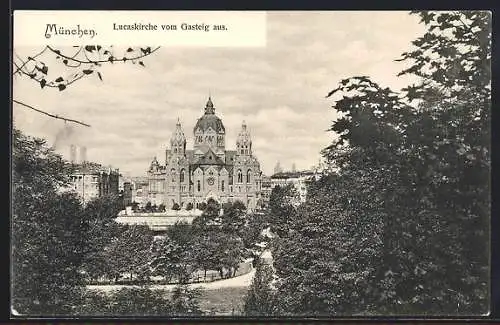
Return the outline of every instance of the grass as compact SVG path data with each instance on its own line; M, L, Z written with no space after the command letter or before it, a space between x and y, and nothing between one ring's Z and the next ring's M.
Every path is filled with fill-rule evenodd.
M225 315L240 314L243 309L244 299L248 289L247 287L227 287L225 288L207 290L203 290L200 300L201 310L211 311L214 315Z
M201 309L208 314L205 316L229 315L227 316L236 315L241 315L244 303L244 299L248 289L247 287L223 287L225 288L211 289L203 289L199 300ZM167 297L170 297L171 292L167 292Z

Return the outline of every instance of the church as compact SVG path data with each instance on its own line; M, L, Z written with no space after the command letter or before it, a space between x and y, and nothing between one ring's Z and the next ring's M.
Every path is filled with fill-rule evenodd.
M244 120L236 140L236 150L226 150L226 130L222 121L215 113L215 108L210 95L204 109L204 113L198 120L193 130L193 150L186 150L186 137L179 119L176 124L170 140L170 147L165 150L165 164L161 165L155 157L151 163L148 172L148 196L151 203L157 205L164 204L168 210L178 205L182 210L189 206L196 208L211 198L222 204L239 200L251 211L260 208L261 201L261 186L262 174L258 160L253 153L251 135Z

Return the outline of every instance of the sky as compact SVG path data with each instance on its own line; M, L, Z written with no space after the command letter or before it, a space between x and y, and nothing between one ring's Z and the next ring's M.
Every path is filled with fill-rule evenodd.
M307 169L318 163L321 150L331 143L335 135L327 130L336 116L333 99L324 98L328 92L336 87L340 80L351 76L366 75L383 86L398 90L410 83L410 79L395 76L404 68L404 63L393 61L410 48L411 41L423 34L424 27L415 16L402 11L378 11L282 12L276 11L267 13L267 46L254 48L164 47L143 60L146 67L126 63L101 66L102 81L94 74L76 82L63 91L51 88L41 89L39 85L24 76L14 76L13 81L13 98L46 111L90 124L90 128L50 118L18 105L13 106L13 124L28 135L41 137L67 158L70 144L86 146L88 160L118 168L126 176L143 176L155 155L162 164L165 160L165 152L179 117L187 140L187 148L191 150L193 143L193 127L201 115L210 92L217 114L222 120L226 129L226 149L234 151L236 138L244 119L252 135L254 155L259 159L263 173L270 176L277 162L287 171L295 164L297 169ZM15 54L23 58L38 52L41 48L14 48Z

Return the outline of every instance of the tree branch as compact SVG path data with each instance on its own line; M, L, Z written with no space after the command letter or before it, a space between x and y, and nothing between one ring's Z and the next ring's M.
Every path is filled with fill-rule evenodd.
M37 57L44 53L48 48L48 45L41 50L41 51L30 58L29 57L27 61L20 60L22 63L22 65L18 66L16 63L17 70L13 72L13 76L14 75L26 65L30 60L34 60ZM15 55L19 57L17 54Z
M87 61L82 60L74 57L70 57L63 54L59 51L49 46L47 46L48 49L54 53L62 57L63 58L77 62L82 64L86 64L91 63L91 64L100 63L105 63L109 62L109 59L103 60L102 59L98 60L91 60L87 58ZM145 57L153 53L161 47L159 46L146 53L144 53L138 56L130 58L124 57L120 59L121 58L116 58L112 61L117 61L136 60Z
M31 109L35 111L53 118L64 120L66 122L70 122L75 123L88 127L90 127L90 125L76 120L63 117L45 112L45 111L38 109L30 105L24 103L20 101L13 99L13 102L23 106Z

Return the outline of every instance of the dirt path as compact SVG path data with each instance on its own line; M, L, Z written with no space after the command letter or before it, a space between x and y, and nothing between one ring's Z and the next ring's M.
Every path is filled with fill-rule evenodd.
M188 285L192 288L214 289L232 287L249 287L255 274L255 269L252 269L250 272L243 275L227 279L206 283L196 283ZM135 287L132 285L88 285L87 288L91 290L98 290L104 292L109 292L118 290L122 288L131 287ZM177 285L174 284L167 284L163 285L151 285L150 288L153 289L160 289L170 291Z

